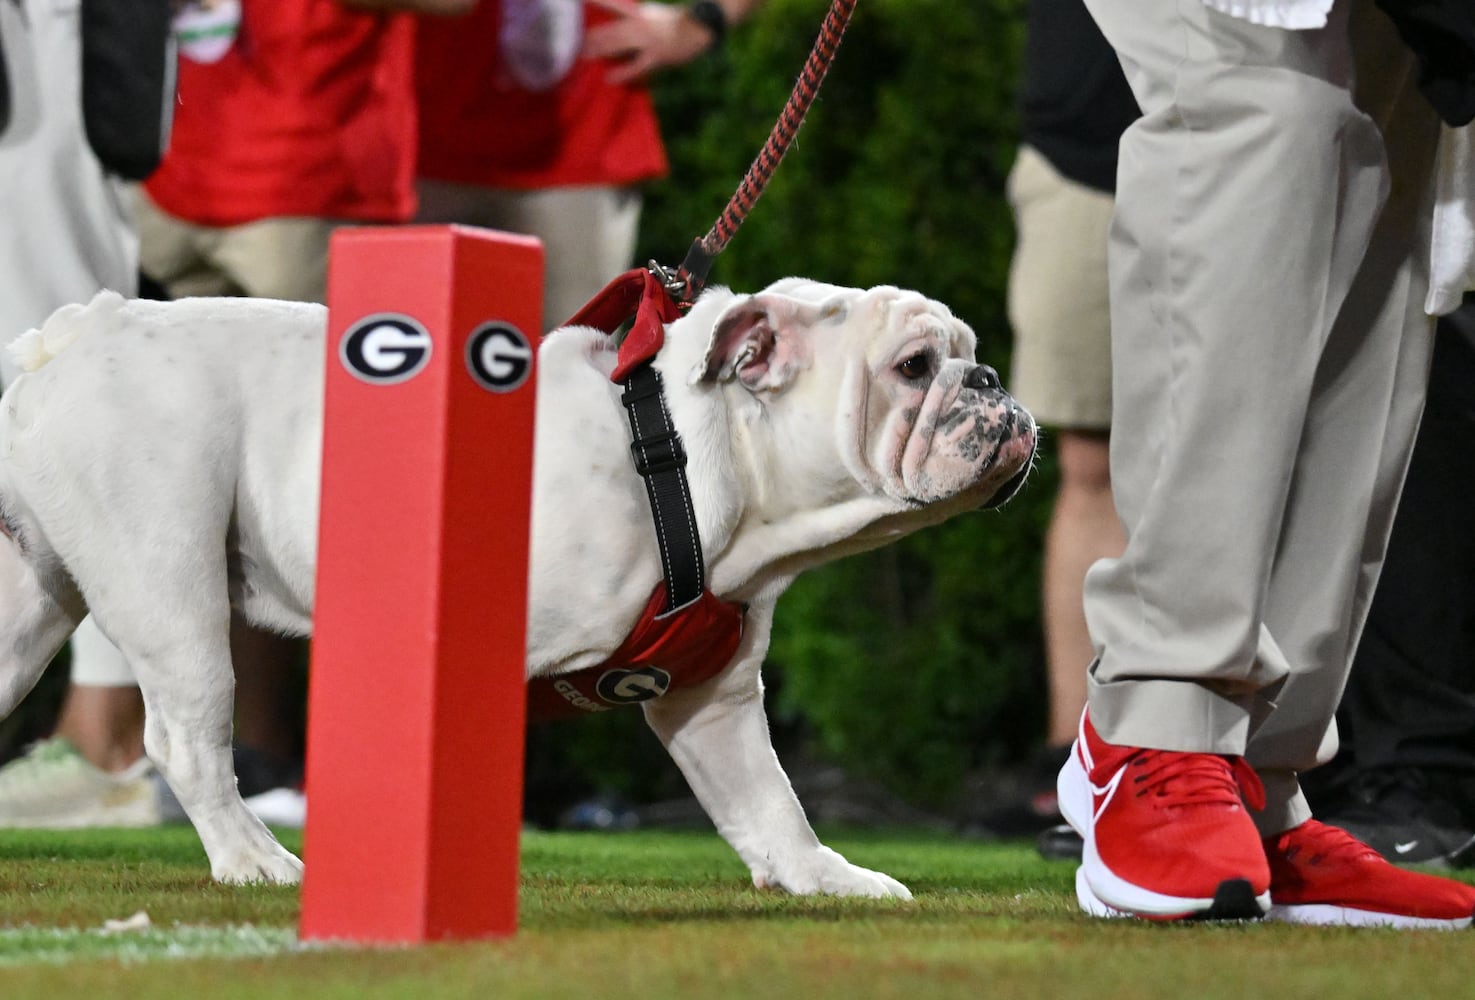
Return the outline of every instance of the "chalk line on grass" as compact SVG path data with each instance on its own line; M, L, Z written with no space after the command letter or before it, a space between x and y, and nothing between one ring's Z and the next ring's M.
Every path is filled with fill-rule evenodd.
M171 927L153 926L121 933L103 927L71 928L25 926L0 929L0 966L40 963L61 964L80 960L113 959L127 964L162 959L258 957L319 950L321 946L299 942L294 928L243 926L176 925Z

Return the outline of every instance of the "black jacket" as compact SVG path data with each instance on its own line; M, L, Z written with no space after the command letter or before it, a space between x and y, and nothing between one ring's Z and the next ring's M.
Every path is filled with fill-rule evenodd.
M1403 40L1416 54L1420 67L1419 84L1421 91L1448 125L1459 127L1475 119L1475 0L1377 0L1379 6L1394 22Z

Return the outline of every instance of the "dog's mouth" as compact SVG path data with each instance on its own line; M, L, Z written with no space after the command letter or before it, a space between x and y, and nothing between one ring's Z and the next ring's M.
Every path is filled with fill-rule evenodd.
M904 493L896 498L915 508L923 508L943 501L955 505L954 509L992 509L1002 505L1018 493L1032 468L1037 453L1038 439L1032 416L1010 399L1005 400L996 419L984 422L971 420L963 434L954 435L947 449L931 449L931 444L941 435L912 435L912 446L927 447L927 460L904 464L905 474L897 476ZM965 426L961 415L956 424Z
M990 510L1003 506L1019 492L1032 469L1038 452L1038 437L1033 435L1029 456L1009 479L1005 481L985 503L979 509Z

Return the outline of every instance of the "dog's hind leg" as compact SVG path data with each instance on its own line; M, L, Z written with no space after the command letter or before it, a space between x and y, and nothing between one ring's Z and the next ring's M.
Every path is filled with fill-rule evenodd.
M145 704L145 749L166 778L197 831L218 882L300 882L302 863L282 846L243 802L236 784L231 748L234 680L228 639L229 617L224 549L216 553L205 539L225 536L196 524L173 526L173 537L165 539L146 530L97 532L86 553L71 560L96 620L132 664ZM147 588L109 572L110 567L151 566Z
M8 716L31 690L47 666L85 614L80 597L64 574L42 576L14 539L8 535L0 536L0 719Z
M228 614L222 585L220 606L207 622L190 619L162 634L142 637L128 625L111 635L134 667L145 702L145 749L164 775L196 829L211 864L212 875L218 882L300 882L302 863L278 843L264 825L244 804L237 788L232 753L233 676L228 641Z
M226 628L222 626L219 635L183 634L153 648L134 662L146 706L145 748L165 776L194 825L209 858L213 877L218 881L295 883L301 880L302 862L279 844L257 816L246 807L237 789L231 745L233 685ZM192 681L181 686L178 681L187 671Z

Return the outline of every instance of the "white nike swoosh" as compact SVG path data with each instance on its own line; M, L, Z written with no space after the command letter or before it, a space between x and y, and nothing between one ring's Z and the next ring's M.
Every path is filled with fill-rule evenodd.
M1088 780L1093 794L1093 803L1095 807L1093 813L1093 823L1098 819L1114 795L1127 770L1127 765L1122 765L1105 785L1099 786Z
M1419 842L1417 839L1404 843L1394 844L1394 850L1399 854L1406 854L1418 846Z

